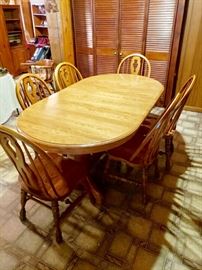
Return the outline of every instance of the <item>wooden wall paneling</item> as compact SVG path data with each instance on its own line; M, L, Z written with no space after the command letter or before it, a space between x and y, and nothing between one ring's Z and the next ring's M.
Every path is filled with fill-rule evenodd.
M176 89L178 92L182 85L192 74L196 74L196 82L194 86L191 94L187 102L186 108L190 110L202 112L202 90L201 92L202 86L202 0L190 0L189 3L187 17L185 27L185 31L182 46L182 50L180 58L180 63Z
M177 8L176 12L174 28L173 31L172 46L169 65L168 78L167 89L165 99L165 105L167 105L169 100L171 100L174 95L175 89L174 89L177 77L178 69L177 57L178 57L180 53L179 52L180 48L179 47L180 41L182 38L182 27L184 15L185 7L185 0L178 0Z
M50 42L52 58L55 62L56 64L62 62L62 61L66 61L70 62L74 64L74 52L73 45L72 26L71 9L71 5L70 0L56 0L56 2L58 10L57 12L47 12L48 32Z
M60 62L64 61L64 55L63 38L61 29L61 17L60 13L59 4L58 5L58 12L47 12L46 10L46 14L48 26L48 35L50 43L51 51L51 56L55 63L56 64L60 63Z
M71 4L71 0L57 0L58 5L59 7L60 13L59 15L61 19L60 22L60 26L61 30L59 43L58 46L61 46L61 53L63 50L63 55L60 56L63 58L63 61L68 61L74 64L74 55L73 36L72 27Z

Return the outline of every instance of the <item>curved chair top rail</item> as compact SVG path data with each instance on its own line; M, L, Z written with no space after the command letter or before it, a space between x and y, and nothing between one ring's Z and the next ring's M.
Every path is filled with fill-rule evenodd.
M16 84L16 95L19 102L23 110L30 106L30 105L35 103L39 100L40 100L50 95L51 95L51 91L49 88L47 83L42 79L41 79L39 75L30 73L26 73L19 78Z
M169 135L169 133L172 133L176 126L178 120L184 107L194 85L196 79L196 75L192 75L183 85L180 89L180 90L176 95L170 105L171 107L173 102L175 105L176 103L176 112L173 116L168 126L168 130L167 135Z
M72 64L68 62L62 62L56 66L54 73L54 79L58 90L61 90L78 81L82 79L84 79L83 78L79 70Z
M119 64L117 71L117 73L128 73L138 75L143 75L149 77L151 76L151 65L148 59L143 55L139 53L132 53L123 58Z

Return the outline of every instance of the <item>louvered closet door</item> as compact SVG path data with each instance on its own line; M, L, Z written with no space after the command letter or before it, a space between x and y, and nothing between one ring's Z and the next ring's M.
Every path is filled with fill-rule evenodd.
M121 58L133 52L140 52L147 56L151 63L152 69L151 77L155 78L164 84L165 90L164 95L162 96L159 104L164 106L170 102L173 89L173 83L176 70L176 62L178 51L185 0L95 0L72 0L75 44L75 52L78 68L80 69L83 76L87 76L104 73L116 72L119 63Z
M119 53L121 57L122 58L131 53L137 52L138 53L144 53L145 38L147 21L146 21L148 5L148 0L143 1L141 0L137 0L133 1L129 0L120 0L120 6L119 33L119 37L120 41L119 46Z
M105 73L116 72L117 67L118 63L118 22L119 18L118 14L119 10L119 0L95 0L94 3L94 22L95 36L96 58L96 73L99 74Z
M75 46L76 60L76 64L78 68L83 76L83 77L87 77L94 74L94 58L93 31L93 10L92 1L90 0L73 0L72 2L72 6L74 21L73 19L74 35Z
M172 50L174 34L176 20L176 16L178 11L178 0L150 0L148 18L146 42L145 54L151 63L152 70L151 77L156 79L163 83L165 89L164 94L160 99L160 105L165 105L165 96L167 91L172 91L171 86L169 83L168 78L174 76L174 69L172 70L172 74L169 74L170 70L170 63L172 54ZM175 65L176 60L172 65ZM178 46L174 48L177 50ZM169 102L168 98L166 102ZM183 3L184 1L179 0Z

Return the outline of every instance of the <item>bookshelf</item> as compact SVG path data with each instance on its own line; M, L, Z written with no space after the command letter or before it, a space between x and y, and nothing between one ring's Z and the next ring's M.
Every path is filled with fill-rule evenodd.
M1 65L6 68L7 68L10 73L14 75L19 75L22 71L20 64L28 59L28 51L26 50L25 43L24 32L22 24L21 13L19 5L0 5L0 33L1 31L0 53Z
M31 0L30 2L31 6L31 10L33 27L34 36L36 37L43 36L47 36L48 38L48 29L46 13L45 8L44 1L42 0Z
M20 10L18 6L8 6L6 7L2 7L3 11L4 18L7 32L9 43L10 46L15 46L22 45L24 41L23 40L23 31L21 21Z

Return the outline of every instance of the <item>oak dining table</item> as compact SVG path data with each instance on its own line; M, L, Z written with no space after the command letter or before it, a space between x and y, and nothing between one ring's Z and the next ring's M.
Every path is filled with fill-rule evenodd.
M28 138L39 145L45 150L55 153L78 155L90 154L109 150L122 144L131 138L144 120L163 92L164 88L162 84L154 79L142 76L130 74L103 74L86 78L42 100L41 100L29 107L21 113L17 120L17 129L21 132Z
M50 153L65 154L65 156L74 156L70 158L82 160L86 162L86 166L90 169L94 166L91 162L91 154L106 151L122 144L128 140L133 136L160 96L163 91L163 85L159 82L153 79L147 77L130 74L104 74L86 78L54 94L32 105L24 110L17 119L17 128L26 137L37 144ZM95 200L98 205L102 205L102 194L92 179L91 184L91 191Z

